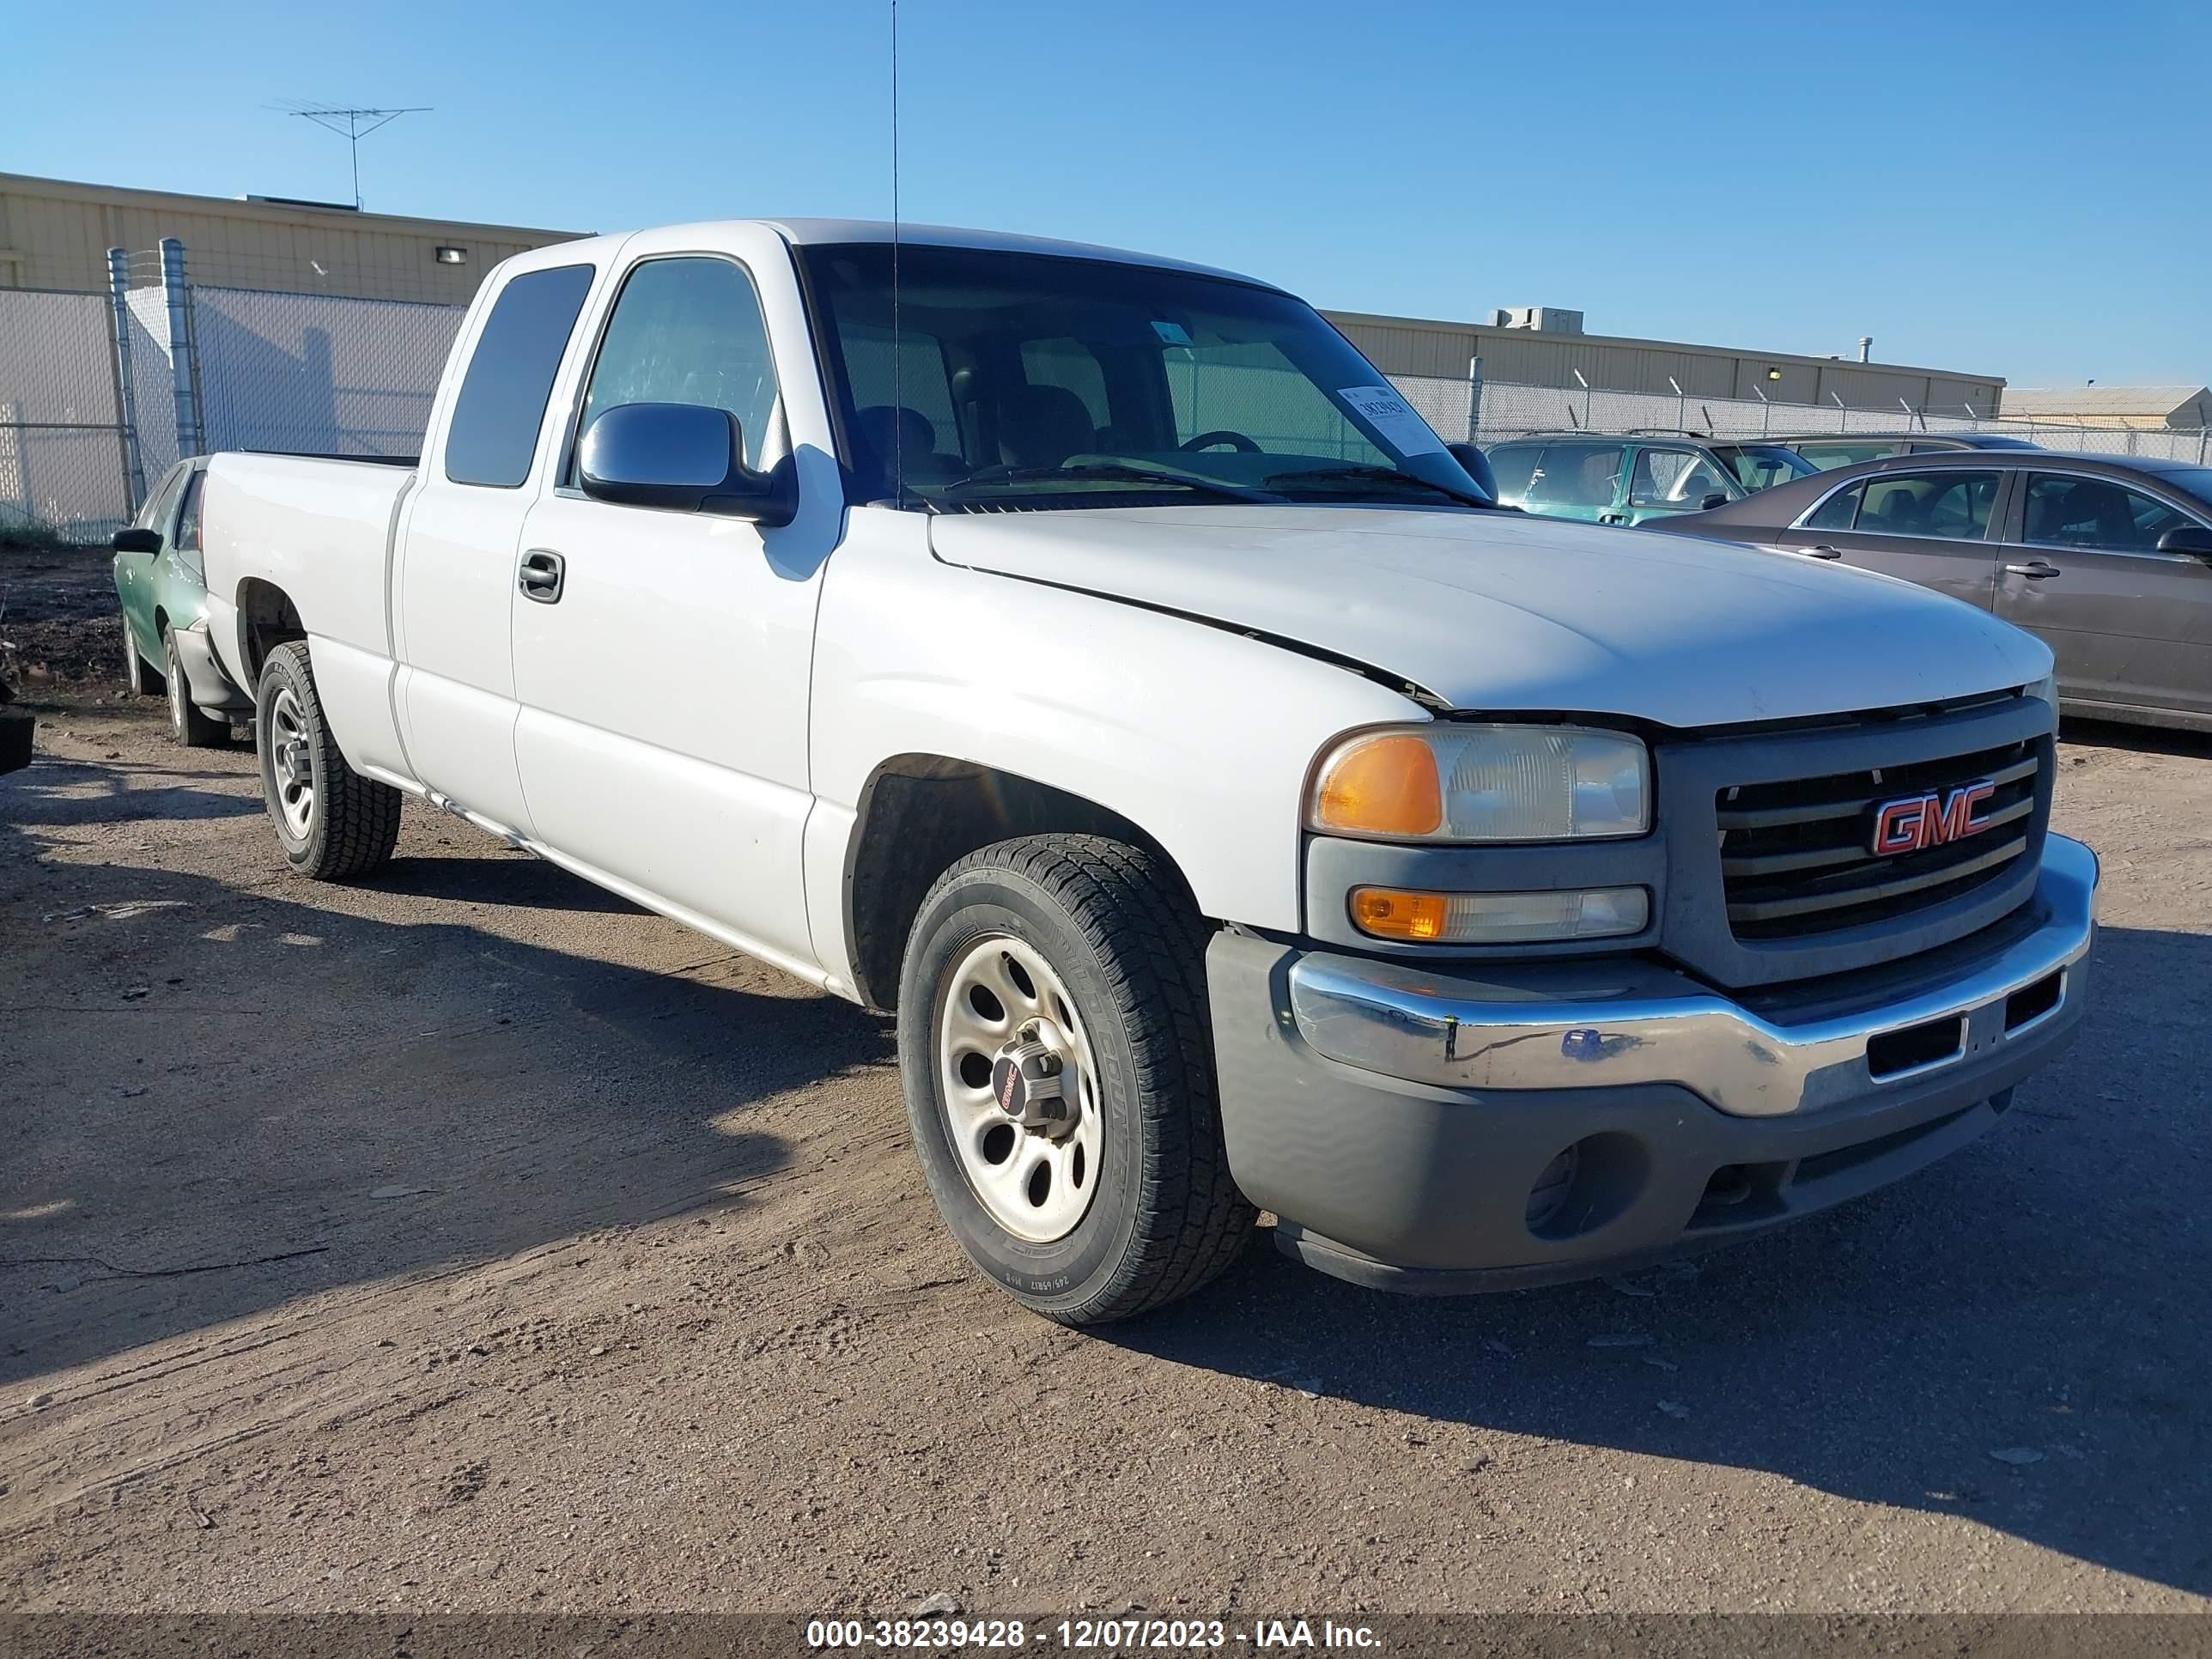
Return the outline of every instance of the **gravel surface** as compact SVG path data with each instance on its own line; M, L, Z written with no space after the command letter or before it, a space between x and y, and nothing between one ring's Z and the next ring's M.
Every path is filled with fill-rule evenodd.
M1445 1303L1397 1300L1332 1283L1255 1246L1210 1293L1139 1323L1078 1335L1027 1316L975 1279L934 1218L906 1143L887 1024L412 805L394 866L362 886L315 887L283 872L246 751L169 748L156 705L32 684L41 757L0 791L0 1608L759 1609L902 1614L940 1595L975 1613L1184 1613L1247 1618L1290 1610L2206 1610L2212 1575L2205 1018L2212 969L2212 744L2085 728L2064 746L2057 821L2105 855L2106 883L2090 1024L1993 1133L1903 1185L1759 1243L1617 1282Z

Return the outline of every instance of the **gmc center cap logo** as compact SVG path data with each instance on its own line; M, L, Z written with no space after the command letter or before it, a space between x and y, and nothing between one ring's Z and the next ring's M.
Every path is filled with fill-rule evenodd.
M1979 808L1995 792L1995 783L1985 778L1961 785L1948 792L1925 793L1884 802L1877 808L1870 850L1877 856L1893 856L1960 841L1984 832L1990 827L1988 819L1976 816Z

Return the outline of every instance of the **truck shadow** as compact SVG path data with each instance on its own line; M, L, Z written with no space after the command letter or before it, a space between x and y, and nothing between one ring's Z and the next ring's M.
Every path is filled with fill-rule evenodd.
M2079 1558L2197 1593L2212 1590L2211 1322L2203 1317L2212 1243L2204 1194L2212 1170L2212 1095L2200 1059L2212 969L2212 939L2113 928L2101 934L2092 1014L2074 1048L2021 1090L2011 1114L1979 1142L1897 1187L1767 1237L1620 1280L1462 1300L1418 1301L1361 1291L1254 1249L1222 1285L1157 1316L1100 1334L1158 1358L1474 1429L1536 1438L1774 1474L1851 1499L1961 1516ZM1486 1476L1463 1459L1443 1474L1479 1494Z
M533 860L413 857L386 884L496 909L522 939L471 925L381 920L394 908L374 887L325 890L278 876L257 887L133 863L93 863L79 838L96 822L129 825L170 783L42 759L0 792L0 1384L91 1362L325 1291L501 1258L676 1214L714 1215L744 1203L747 1185L788 1162L788 1143L748 1124L748 1110L785 1089L878 1065L889 1048L880 1024L685 935L669 971L573 954L532 941L527 907L592 910L588 886ZM170 818L261 810L256 799L206 789L213 774ZM666 957L656 934L629 943ZM456 866L419 882L421 866Z
M2106 721L2069 714L2062 720L2060 736L2062 742L2150 755L2198 758L2212 757L2212 733Z

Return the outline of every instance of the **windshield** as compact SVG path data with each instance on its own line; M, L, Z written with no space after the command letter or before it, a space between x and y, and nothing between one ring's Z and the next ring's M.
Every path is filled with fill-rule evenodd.
M2151 474L2158 482L2175 489L2186 492L2207 508L2212 508L2212 468L2198 467L2184 467Z
M898 338L894 350L890 246L865 243L799 248L862 499L918 501L942 511L1120 506L1233 501L1486 506L1487 498L1419 416L1346 340L1304 303L1274 290L1179 270L1048 255L913 245L899 248Z
M1728 459L1739 483L1747 490L1759 491L1800 477L1814 476L1820 469L1787 448L1769 445L1745 445L1718 452Z

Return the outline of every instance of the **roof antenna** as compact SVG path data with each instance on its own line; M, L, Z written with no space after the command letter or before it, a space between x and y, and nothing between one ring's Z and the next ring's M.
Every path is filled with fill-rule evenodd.
M289 113L307 119L348 139L351 154L354 208L357 212L363 209L358 165L358 147L360 140L407 113L430 112L430 106L387 108L309 106L292 100L285 100Z
M891 281L893 318L892 337L893 375L894 500L901 509L905 506L902 456L904 423L898 412L904 407L902 348L900 274L901 215L899 166L897 0L890 0L891 193L892 197Z

